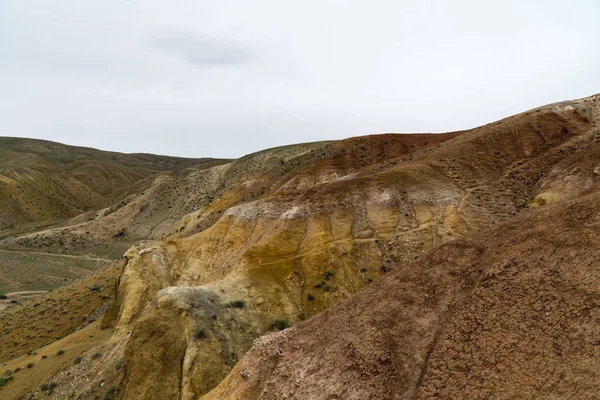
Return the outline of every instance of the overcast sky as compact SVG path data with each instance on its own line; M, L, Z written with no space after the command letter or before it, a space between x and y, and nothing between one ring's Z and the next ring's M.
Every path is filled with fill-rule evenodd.
M147 152L185 156L237 157L266 147L384 132L439 132L470 128L550 102L587 96L600 91L600 0L441 1L210 0L0 0L0 136L32 137L123 152Z

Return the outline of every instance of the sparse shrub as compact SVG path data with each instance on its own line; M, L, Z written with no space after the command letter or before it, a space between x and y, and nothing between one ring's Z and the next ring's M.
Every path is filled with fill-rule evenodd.
M82 359L81 357L76 357L73 362L77 365L81 363Z
M13 299L13 300L10 301L11 304L19 304L18 301Z
M54 382L50 382L52 383L45 383L40 386L40 390L42 391L46 391L47 393L47 395L51 395L56 387L58 385Z
M11 375L10 377L6 378L0 377L0 387L2 387L6 384L11 380L13 379Z
M310 302L314 300L314 297L310 292L307 296L307 302L308 300Z
M281 319L276 319L272 321L271 322L268 327L268 330L273 331L278 330L280 331L285 329L289 327L289 323L287 320Z
M206 338L207 336L206 330L203 328L201 328L197 330L195 334L195 338L201 340Z
M62 349L61 349L57 351L57 355L59 356L65 353L66 352Z
M31 368L35 365L32 363L28 363L27 366L27 368Z
M326 270L323 274L323 279L326 281L330 280L334 275L333 271L329 270Z
M4 293L0 292L0 300L6 300L7 298L7 297Z
M103 398L103 400L110 400L114 399L115 395L115 388L111 386L112 387L109 387Z
M234 300L227 303L227 307L232 308L244 308L245 306L246 305L244 300Z
M323 289L324 289L325 292L329 292L331 290L331 286L327 284L326 284Z
M367 283L372 283L373 279L371 277L367 277Z
M314 287L318 289L319 288L323 287L324 283L325 282L321 281L316 283Z
M47 355L41 355L43 356L40 358L45 359L47 358Z
M97 352L98 353L94 353L91 357L93 361L94 360L97 359L101 357L101 353Z

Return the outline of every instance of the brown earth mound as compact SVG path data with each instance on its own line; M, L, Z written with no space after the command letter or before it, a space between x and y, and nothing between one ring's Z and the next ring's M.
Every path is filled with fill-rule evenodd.
M263 338L236 367L226 380L202 399L358 399L484 399L495 398L594 399L600 391L600 239L600 190L595 191L568 203L536 210L470 238L457 240L439 247L419 261L401 268L336 307L281 333Z

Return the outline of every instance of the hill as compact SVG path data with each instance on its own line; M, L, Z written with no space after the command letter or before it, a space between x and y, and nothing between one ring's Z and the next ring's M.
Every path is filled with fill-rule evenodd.
M72 219L60 227L38 232L38 241L63 240L57 251L73 252L75 238L98 251L104 242L111 248L136 242L126 253L112 301L100 324L106 334L95 349L76 347L93 373L84 376L78 365L54 363L46 372L65 396L75 399L95 398L101 383L119 399L182 398L230 399L440 398L495 396L499 387L515 397L554 393L554 389L589 399L597 389L592 370L589 384L577 381L577 356L586 372L594 367L594 290L595 228L600 176L600 95L549 105L471 130L444 134L384 134L265 150L225 164L199 170L154 177L147 188L108 208ZM19 249L31 235L3 241L2 246ZM95 351L110 355L107 362L92 363L87 356ZM44 396L33 378L27 391L32 398ZM28 335L26 326L18 333Z
M338 306L280 333L262 338L219 387L200 399L324 399L539 398L550 399L567 398L594 399L600 389L598 350L598 306L600 302L600 274L597 267L600 251L596 244L600 241L600 189L596 187L584 196L562 203L533 210L482 233L442 245L417 262L409 264L380 280Z
M144 154L123 154L61 144L42 140L0 137L0 241L4 250L0 252L0 292L36 291L53 288L78 279L104 267L108 261L119 257L133 243L124 241L119 234L127 220L102 237L93 245L87 245L90 237L100 236L101 228L96 231L92 228L75 229L71 237L64 236L60 227L78 225L110 212L126 202L132 196L138 196L150 188L157 179L177 179L172 177L199 171L228 162L226 160L204 159L190 159ZM112 241L118 242L114 247L108 247ZM61 257L46 253L59 253Z
M207 167L223 163L223 160L203 159L190 159L142 154L123 154L87 148L70 146L42 140L0 137L0 236L7 236L45 226L52 225L85 212L109 205L138 189L135 184L141 182L145 177L164 171L176 172L192 167Z
M264 183L253 178L272 180L286 169L281 167L283 160L294 158L298 162L307 162L303 156L307 151L328 145L324 142L281 147L253 154L234 161L213 166L191 167L175 173L162 173L150 176L130 189L131 194L108 206L79 214L51 228L6 238L0 241L0 247L11 250L31 250L61 254L82 255L93 255L97 257L118 258L130 247L139 240L161 240L175 229L182 217L197 211L209 212L203 220L203 227L212 223L222 210L215 210L215 204L230 205L254 199L264 192ZM237 187L243 192L232 195L226 192Z

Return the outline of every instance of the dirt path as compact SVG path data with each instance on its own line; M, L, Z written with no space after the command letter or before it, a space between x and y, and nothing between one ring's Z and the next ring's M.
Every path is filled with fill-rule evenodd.
M112 262L115 260L113 259L99 258L87 256L70 255L64 254L59 254L43 252L30 251L14 250L10 250L0 249L0 253L16 253L26 255L33 255L50 256L67 258L88 260L104 262Z
M8 293L5 293L5 295L8 298L4 300L0 300L0 311L4 310L10 307L12 300L30 300L33 298L38 297L47 293L48 293L48 290L33 290L31 291L20 291Z
M48 292L48 290L35 290L31 291L22 291L7 293L5 293L6 296L10 298L10 297L15 296L20 296L22 297L33 294L44 294Z

